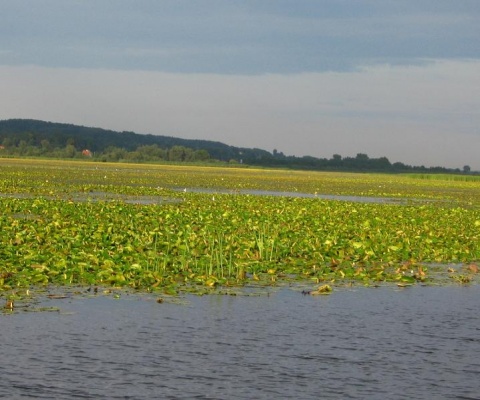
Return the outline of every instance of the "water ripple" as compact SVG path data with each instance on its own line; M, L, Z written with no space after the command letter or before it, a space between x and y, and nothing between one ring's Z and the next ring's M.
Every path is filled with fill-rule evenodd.
M47 306L55 305L71 313L29 313L0 316L2 332L0 398L50 398L145 399L149 398L246 399L299 399L334 398L371 399L478 398L480 365L477 359L480 349L478 318L479 287L474 287L416 288L406 291L360 289L335 293L327 297L305 297L294 291L281 290L268 297L187 297L189 305L157 304L153 298L115 300L102 297L90 299L45 300Z

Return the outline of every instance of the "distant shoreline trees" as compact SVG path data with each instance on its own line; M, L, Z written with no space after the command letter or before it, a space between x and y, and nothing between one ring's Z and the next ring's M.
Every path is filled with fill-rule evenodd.
M96 161L111 162L163 162L167 161L176 162L206 162L210 161L210 156L206 150L195 150L182 146L174 146L169 149L162 149L157 144L140 146L133 151L128 151L123 148L112 146L107 147L104 151L95 153L87 149L78 149L72 144L68 144L64 147L52 147L48 141L44 139L40 146L30 145L23 140L16 145L5 139L0 146L0 157L38 157L64 159L91 159Z
M404 172L474 174L467 164L461 170L442 167L409 166L401 162L391 163L386 157L370 158L367 154L359 153L354 157L343 157L336 153L329 159L325 158L288 156L276 149L271 153L265 150L253 148L240 148L213 141L183 139L165 136L143 135L130 132L118 132L74 125L22 119L0 120L0 157L37 157L75 159L89 159L93 161L114 162L129 162L144 163L148 162L207 163L225 163L278 168L331 171L374 172L399 173Z

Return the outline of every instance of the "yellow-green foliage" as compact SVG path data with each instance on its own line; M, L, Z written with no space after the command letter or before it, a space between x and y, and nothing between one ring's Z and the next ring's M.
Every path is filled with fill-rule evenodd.
M480 182L468 181L417 180L402 176L197 167L104 164L44 161L0 160L0 206L0 289L49 284L73 284L127 286L144 289L160 289L172 292L199 287L214 287L258 282L272 284L284 279L310 279L314 281L407 282L427 281L433 277L425 263L471 263L480 260ZM325 194L339 194L409 198L412 202L397 204L360 203L320 199L238 194L243 189L258 189ZM231 193L194 193L190 188L229 189Z

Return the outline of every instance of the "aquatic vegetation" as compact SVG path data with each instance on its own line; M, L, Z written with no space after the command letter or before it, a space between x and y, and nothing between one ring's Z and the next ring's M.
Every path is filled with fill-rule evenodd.
M175 294L181 291L204 293L244 285L274 285L291 280L302 280L325 285L356 282L365 285L391 282L407 284L432 282L433 278L431 263L464 263L469 269L462 274L475 282L476 272L472 265L480 259L480 181L421 180L387 175L348 174L196 167L103 164L44 161L9 160L0 164L0 207L0 290L4 291L52 284L124 287ZM364 203L308 198L245 195L237 192L245 188L376 196L404 197L413 200L402 204ZM201 193L190 191L177 191L178 187L228 189L232 193Z
M308 291L303 291L302 294L307 295L313 295L311 296L320 295L326 295L331 294L333 290L331 286L327 284L319 286L316 290Z
M4 307L7 310L13 310L14 308L14 301L11 299L7 299Z

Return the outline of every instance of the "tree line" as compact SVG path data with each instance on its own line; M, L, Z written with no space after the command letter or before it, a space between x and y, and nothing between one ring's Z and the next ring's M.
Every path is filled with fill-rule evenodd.
M343 157L339 154L335 154L329 159L306 156L302 157L287 156L274 150L272 155L262 160L262 165L273 167L288 167L298 169L333 171L379 172L402 173L400 172L445 173L471 173L471 166L465 165L461 170L458 168L453 169L440 166L431 167L419 166L413 166L399 162L391 163L387 157L372 158L363 153L359 153L354 157Z
M166 136L144 135L131 132L119 132L82 126L25 119L0 120L0 156L71 158L87 158L98 161L119 162L219 162L257 166L313 170L339 171L394 172L471 173L469 165L465 165L462 170L440 167L411 166L400 162L391 163L386 157L372 158L362 152L353 157L343 157L336 153L329 159L325 158L288 156L274 149L272 153L265 150L253 148L240 148L213 141L184 139Z
M98 152L93 152L88 149L82 149L76 148L74 144L68 144L63 147L53 147L48 140L43 139L39 146L28 144L25 140L20 140L18 144L12 144L10 140L3 140L0 146L0 156L21 157L41 157L63 159L89 159L106 162L158 162L162 161L179 162L205 162L210 160L210 156L206 150L196 150L182 146L173 146L168 149L164 149L155 144L140 146L132 151L127 151L126 149L114 146L109 146L105 150Z

